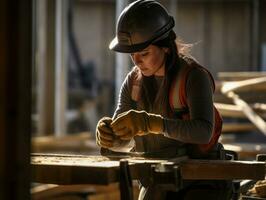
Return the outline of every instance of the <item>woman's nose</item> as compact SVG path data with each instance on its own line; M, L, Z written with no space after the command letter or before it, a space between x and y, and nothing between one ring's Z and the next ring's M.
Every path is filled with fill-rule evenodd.
M141 63L141 59L139 55L135 54L132 54L131 56L133 60L136 65Z

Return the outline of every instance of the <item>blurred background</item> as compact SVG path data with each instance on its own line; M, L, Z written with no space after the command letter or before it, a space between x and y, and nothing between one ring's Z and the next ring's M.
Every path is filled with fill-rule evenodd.
M1 108L1 152L1 163L0 173L6 181L8 175L17 181L16 174L20 177L18 182L30 180L21 174L29 174L28 162L30 153L57 153L99 155L99 149L95 143L95 128L99 119L104 116L112 116L115 109L120 87L126 74L133 67L128 55L111 52L108 48L109 43L115 35L116 20L123 8L133 1L129 0L17 0L12 4L7 0L2 0L0 8L1 29L0 34L1 50L0 54L1 68L0 76L2 101ZM259 153L266 153L266 84L264 80L266 76L266 1L262 0L160 0L177 22L174 29L180 39L186 43L193 45L191 54L214 75L217 87L214 100L224 119L224 125L221 141L227 148L238 152L241 159L252 160ZM244 87L238 90L232 90L238 94L236 98L229 97L227 92L221 92L224 86L233 82L237 85L243 83ZM20 171L16 171L17 164L23 166ZM11 167L14 161L15 166Z
M116 105L118 92L126 73L130 70L132 64L128 55L114 53L108 49L109 43L115 35L115 29L116 19L123 8L132 1L126 0L70 0L66 1L36 0L33 4L33 31L34 63L32 73L32 136L52 136L59 137L87 132L87 136L94 138L97 121L104 116L112 116ZM232 76L230 81L254 77L238 77L240 72L261 72L266 70L266 44L265 25L266 15L265 10L266 2L257 0L253 1L245 0L161 0L160 2L167 8L176 21L175 30L179 38L186 43L193 45L191 54L204 66L211 71L217 81L217 93L215 101L225 103L229 101L224 96L219 94L219 81L229 80L228 73ZM250 96L249 101L265 103L265 94L256 92L256 100ZM238 72L235 76L229 72ZM218 74L224 71L228 74ZM255 77L260 76L256 73Z

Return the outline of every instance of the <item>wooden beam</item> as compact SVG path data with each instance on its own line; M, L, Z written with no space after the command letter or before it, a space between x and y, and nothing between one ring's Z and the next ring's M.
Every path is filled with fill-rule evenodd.
M106 185L118 181L118 177L119 161L111 161L109 158L100 156L91 156L69 155L54 155L50 154L46 155L42 154L32 156L31 167L32 165L32 181L34 182L47 183L67 185L68 184L95 184Z
M251 123L224 123L222 128L222 132L225 133L229 133L242 132L253 131L257 129L255 125Z
M265 154L266 152L266 144L260 143L232 143L228 144L224 144L224 148L228 150L234 151L238 153L239 159L256 159L256 155L259 154Z
M266 77L261 77L257 78L251 79L239 81L223 82L221 90L223 94L227 93L231 91L241 91L246 90L244 91L261 90L266 91Z
M243 100L236 94L232 91L226 93L226 95L233 100L235 104L239 106L243 112L252 123L265 135L266 135L266 123L251 107Z
M250 71L246 72L219 72L218 75L218 79L222 81L238 81L248 79L263 77L266 77L266 72Z
M214 160L188 160L181 164L181 174L184 179L200 179L205 180L209 179L210 180L241 179L265 179L265 162L238 161L234 161Z
M265 88L266 84L266 77L259 77L261 78L248 79L248 80L232 82L230 83L224 83L221 89L221 92L233 100L234 103L238 106L252 123L265 135L266 135L266 122L249 106L247 102L246 102L238 96L235 92L241 88L250 88L250 90L254 89L254 86L263 85Z
M215 107L219 110L220 114L224 117L242 118L247 118L247 117L243 112L243 110L239 106L232 104L218 103L214 103ZM256 104L250 104L249 106L261 116L261 117L266 119L266 104L258 103L254 103Z
M35 21L36 43L35 55L38 59L34 59L35 65L35 69L36 83L32 85L35 86L32 88L33 96L36 100L36 105L35 120L37 131L34 135L42 136L45 135L54 135L54 125L55 101L54 103L55 95L55 65L54 67L55 59L55 6L55 0L48 0L44 1L40 0L35 1L36 16L34 17Z
M110 160L109 158L101 156L91 156L67 155L63 156L57 155L33 155L31 163L32 171L32 181L34 182L58 184L97 184L104 185L119 181L119 160ZM138 158L130 158L129 161L130 165L130 169L134 179L142 178L141 176L150 173L151 165L156 164L171 164L180 166L181 175L183 179L203 179L207 180L212 179L216 180L237 179L264 179L265 175L265 163L263 162L231 161L211 160L190 160L192 159L178 161L174 160L170 160Z
M241 108L233 104L217 103L214 104L215 106L219 111L222 116L229 117L246 118L246 117L242 111Z
M68 52L67 29L67 17L68 1L60 0L55 1L55 36L56 34L55 43L55 134L57 137L61 137L65 135L67 130L66 129L66 121L67 97L67 66Z

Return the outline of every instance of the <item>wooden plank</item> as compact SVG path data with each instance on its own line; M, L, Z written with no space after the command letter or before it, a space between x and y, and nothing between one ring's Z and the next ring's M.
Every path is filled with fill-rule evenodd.
M218 109L220 114L224 117L242 118L246 118L248 117L244 114L242 108L238 106L233 104L219 103L214 103L215 107ZM266 104L258 103L253 104L249 105L254 111L261 116L261 117L266 119Z
M250 91L240 92L242 91L237 92L241 98L245 100L248 103L253 106L254 103L261 103L266 102L266 89L265 91L261 91L249 90ZM230 99L225 95L221 93L218 93L218 89L220 88L217 88L217 91L214 96L214 102L217 102L227 104L234 104L231 99ZM253 108L258 110L255 111L263 112L263 110L260 110L255 107Z
M226 95L233 100L236 105L240 107L243 111L243 112L252 123L266 136L266 123L251 107L243 100L236 94L232 91L226 93Z
M255 103L253 106L253 108L259 110L263 112L266 112L266 103Z
M219 80L226 81L237 81L249 79L263 77L263 76L266 77L266 72L261 72L257 71L255 72L250 71L246 72L218 72L218 76Z
M266 144L260 143L232 143L228 144L223 144L225 149L234 151L238 153L239 159L256 159L256 155L259 154L266 154Z
M251 123L223 123L222 132L223 133L229 133L242 132L253 131L257 129L255 125Z
M262 77L258 78L250 79L247 80L239 81L228 83L224 83L220 91L228 97L231 98L236 105L240 107L243 112L252 123L265 135L266 135L266 122L249 106L247 102L246 102L238 96L238 95L234 92L240 88L246 88L255 89L254 86L263 85L265 88L266 84L266 77Z
M266 89L266 77L261 77L257 78L251 79L239 81L223 82L221 90L223 94L227 93L231 91L244 91L242 90L248 91L257 90L261 90L265 91Z
M215 107L219 110L219 112L222 116L229 117L246 118L246 117L243 113L240 107L237 106L233 104L218 103L214 103Z
M184 179L192 179L213 180L236 179L253 179L257 180L265 178L265 162L238 161L233 161L213 160L189 160L181 164L181 174Z
M118 181L118 177L119 161L112 161L108 158L103 156L93 156L71 155L54 155L48 154L46 155L42 154L36 155L38 154L32 156L31 162L32 170L32 181L35 182L45 183L60 184L64 185L67 184L97 184L106 185Z
M119 181L119 160L110 160L109 158L101 156L80 156L68 155L64 156L54 155L33 155L31 163L32 171L32 181L34 182L60 184L62 185L71 184L96 184L105 185ZM133 178L137 179L144 175L149 175L150 171L150 166L154 164L165 164L180 165L181 175L184 179L207 179L205 180L214 179L220 180L229 179L264 179L265 175L265 162L226 161L216 160L190 160L192 159L184 160L163 160L157 159L157 160L141 158L130 158L129 160L131 173Z

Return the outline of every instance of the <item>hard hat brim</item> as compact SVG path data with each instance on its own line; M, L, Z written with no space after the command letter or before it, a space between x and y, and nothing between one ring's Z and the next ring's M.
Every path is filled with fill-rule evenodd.
M115 37L111 42L109 45L109 49L117 52L124 53L132 53L140 51L144 49L149 46L150 42L151 41L148 41L143 43L132 45L123 45L119 44L117 37Z

